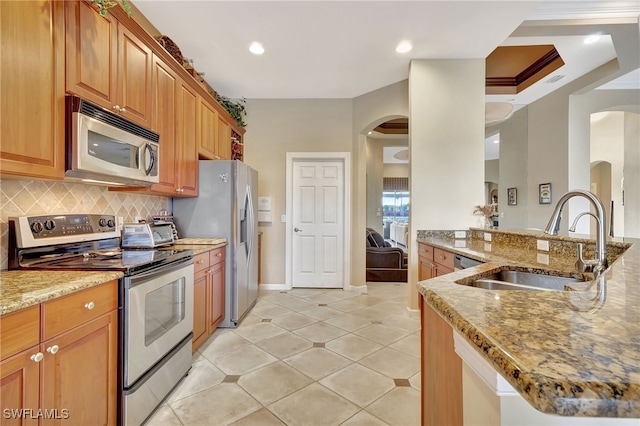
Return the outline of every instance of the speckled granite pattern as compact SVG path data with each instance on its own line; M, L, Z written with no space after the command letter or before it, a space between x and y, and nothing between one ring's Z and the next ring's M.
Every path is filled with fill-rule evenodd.
M227 240L224 238L182 238L175 241L174 242L175 245L213 245L226 244Z
M226 239L188 239L182 239L180 244L175 244L172 248L175 250L192 250L194 256L206 252L228 245ZM196 240L196 242L187 242L190 240Z
M549 270L563 276L573 270L575 257L557 253L550 253L549 266L537 263L537 251L518 241L518 233L494 238L489 252L483 240L466 239L466 247L456 247L454 239L433 234L420 234L418 241L465 255L488 263L421 282L416 285L426 302L442 315L455 330L467 338L485 359L535 408L546 413L567 416L620 417L640 418L640 240L625 240L620 247L629 247L611 266L605 276L606 299L588 304L587 310L576 292L486 290L456 283L468 283L468 277L508 265L518 265L531 270ZM560 236L561 241L575 245L575 240ZM511 242L505 244L498 239L502 238ZM532 235L524 232L523 237Z
M116 272L96 271L92 272L84 271L29 271L13 270L0 272L0 316L81 290L95 286L124 276L122 272Z

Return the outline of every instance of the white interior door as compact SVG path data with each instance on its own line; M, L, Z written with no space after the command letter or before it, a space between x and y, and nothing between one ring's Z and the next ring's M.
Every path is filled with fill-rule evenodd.
M292 185L292 287L303 287L344 288L344 266L345 218L344 193L345 189L344 162L340 160L297 160L293 162Z

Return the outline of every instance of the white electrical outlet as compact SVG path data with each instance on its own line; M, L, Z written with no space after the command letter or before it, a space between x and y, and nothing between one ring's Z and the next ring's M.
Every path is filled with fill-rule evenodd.
M466 231L454 231L454 238L457 239L461 239L466 238Z
M489 243L484 243L484 251L489 252L491 252L492 248L492 245Z
M537 253L537 263L548 265L549 263L549 255L544 253Z
M487 232L483 233L484 242L485 241L491 242L492 240L492 234L490 233L485 233Z
M454 243L454 247L466 247L466 240L455 240Z
M537 250L545 251L549 251L549 241L547 240L537 240Z

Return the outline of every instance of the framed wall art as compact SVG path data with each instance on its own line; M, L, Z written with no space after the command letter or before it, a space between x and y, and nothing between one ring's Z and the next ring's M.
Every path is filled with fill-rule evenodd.
M551 204L552 200L552 198L551 183L545 183L539 185L539 204Z
M517 205L517 187L507 188L507 205Z

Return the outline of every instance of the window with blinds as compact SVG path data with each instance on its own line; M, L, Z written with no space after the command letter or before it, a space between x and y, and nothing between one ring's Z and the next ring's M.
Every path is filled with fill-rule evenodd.
M408 177L383 177L383 191L409 191L408 182Z

